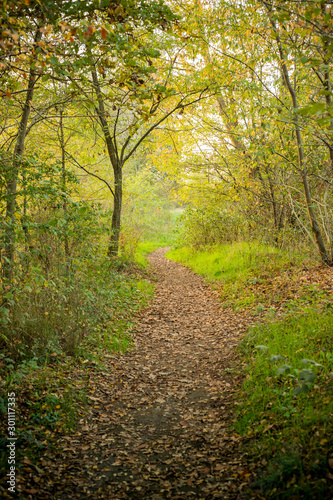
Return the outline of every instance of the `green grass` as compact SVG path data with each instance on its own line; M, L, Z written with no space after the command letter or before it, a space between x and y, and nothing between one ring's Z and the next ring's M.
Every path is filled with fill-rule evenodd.
M268 463L267 472L257 484L266 498L330 499L329 481L326 476L330 472L327 459L328 453L333 447L333 393L332 389L333 355L332 331L333 327L333 315L331 311L320 313L312 310L305 314L294 317L289 317L274 323L256 326L250 330L241 343L240 350L243 358L245 379L238 397L238 413L235 429L240 434L246 434L250 439L248 446L254 460L258 462L263 459ZM284 373L276 374L281 366L289 366ZM316 363L306 364L301 362L306 359ZM277 355L284 357L278 360L270 358Z
M240 243L226 244L196 251L188 247L179 248L168 252L167 257L178 262L182 262L199 274L205 276L210 280L222 280L225 282L233 282L240 279L243 281L252 276L253 273L258 271L258 264L266 268L278 269L290 261L287 255L273 247L266 246L256 243L238 242Z
M294 266L302 261L302 256L296 257L273 247L254 242L240 242L231 244L225 244L196 251L188 246L171 250L166 254L169 259L185 264L199 274L204 276L211 282L222 285L220 290L224 305L237 309L254 305L257 300L255 294L250 292L251 286L262 283L267 279L279 273L281 269Z
M331 380L330 374L333 370L333 346L331 333L333 328L333 313L320 314L313 311L295 318L289 317L277 322L264 325L259 325L251 329L241 343L240 350L246 359L248 365L245 371L247 375L243 385L243 389L246 399L240 409L240 415L236 428L241 434L258 424L258 412L269 410L269 414L274 414L275 420L281 416L285 419L295 418L302 420L304 416L317 413L312 404L312 400L319 393L325 400L326 383ZM294 390L304 382L300 377L300 372L311 369L315 375L316 380L308 386L309 392L304 392L295 397ZM275 371L282 366L290 366L284 373L277 375ZM333 412L333 400L324 406L329 412ZM310 362L306 364L304 360L314 361L319 367ZM280 355L281 359L273 358Z

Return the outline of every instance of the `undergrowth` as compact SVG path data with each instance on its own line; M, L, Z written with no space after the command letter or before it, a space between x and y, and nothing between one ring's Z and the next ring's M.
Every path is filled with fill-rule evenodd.
M14 289L4 308L6 314L0 325L2 348L10 362L11 369L23 361L34 359L40 364L45 364L52 353L75 356L85 355L88 346L112 347L112 338L116 335L119 341L118 349L122 349L122 342L119 325L125 322L132 308L141 300L145 287L138 288L137 280L117 270L119 263L115 261L101 260L95 259L74 274L60 278L53 276L44 277L35 273L31 279L27 278L23 286ZM126 269L126 262L121 267Z
M167 254L168 258L186 265L199 274L206 277L208 281L212 283L213 287L218 289L222 302L222 307L231 307L236 310L247 308L256 313L273 306L278 299L278 290L271 294L269 288L272 284L272 279L284 271L297 270L304 261L305 255L292 255L288 252L279 250L275 247L261 244L257 242L238 242L236 243L226 243L222 245L195 250L190 247L182 247L170 250ZM297 276L291 276L291 280L296 280Z
M91 260L74 275L62 281L52 276L33 282L28 277L22 289L16 289L11 299L9 312L2 324L2 351L0 355L0 412L2 416L0 426L2 438L0 442L0 469L7 470L7 418L8 394L15 393L17 403L16 412L17 416L16 443L17 452L16 465L19 473L30 460L35 463L49 448L55 448L58 437L75 431L77 423L88 411L87 396L89 389L89 373L96 370L100 372L106 369L104 354L123 352L132 346L130 332L134 315L152 295L153 287L148 281L132 274L133 264L122 260L98 260L97 255L95 260Z
M245 363L244 373L245 377L242 389L238 395L239 403L235 428L238 433L250 437L248 447L253 459L266 465L265 470L256 486L266 498L326 499L331 498L332 491L330 487L332 476L330 453L333 449L333 344L332 340L333 316L331 310L324 314L313 311L294 317L289 317L274 323L256 326L250 330L243 340L239 348Z

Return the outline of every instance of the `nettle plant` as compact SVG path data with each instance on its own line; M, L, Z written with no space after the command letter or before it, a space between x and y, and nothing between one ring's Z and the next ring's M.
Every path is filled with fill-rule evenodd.
M314 384L318 376L318 370L324 369L322 365L313 360L304 358L300 361L306 368L299 369L288 364L284 364L275 368L275 377L279 378L283 377L291 379L293 382L293 388L292 392L294 396L304 393L308 393L314 386ZM270 363L277 363L280 361L285 361L288 359L281 355L271 355L269 359ZM259 351L268 353L268 347L264 345L258 345L254 347Z

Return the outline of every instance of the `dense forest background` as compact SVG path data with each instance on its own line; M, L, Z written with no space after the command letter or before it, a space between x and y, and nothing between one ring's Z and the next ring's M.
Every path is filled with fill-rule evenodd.
M332 200L331 179L333 166L331 65L332 61L332 15L330 2L282 2L278 1L149 3L94 1L85 6L82 2L27 1L4 1L1 6L1 214L2 328L29 330L28 323L44 320L50 289L61 310L80 281L82 286L97 261L105 256L134 256L139 241L149 237L171 218L169 208L186 207L183 223L183 239L192 246L256 239L280 248L296 247L313 252L327 265L332 264ZM33 301L36 307L27 314L27 308Z
M294 266L321 264L328 274L333 263L333 114L332 95L333 20L332 1L318 0L152 1L112 0L0 0L0 260L1 264L0 367L3 384L16 383L37 367L65 359L93 359L98 349L125 350L132 344L128 331L132 316L152 294L152 285L142 275L146 254L160 246L175 245L174 257L214 280L226 277L222 297L229 306L267 308L272 320L275 313L273 296L281 292L275 287L268 306L255 290L268 276ZM318 286L306 302L312 306L319 301L319 313L330 313L331 302ZM310 370L298 389L307 394L317 376ZM332 361L327 344L324 354L328 374ZM325 333L332 321L325 316ZM304 321L296 318L295 330ZM317 315L307 324L319 322ZM298 346L302 350L306 333ZM279 372L286 375L290 367Z

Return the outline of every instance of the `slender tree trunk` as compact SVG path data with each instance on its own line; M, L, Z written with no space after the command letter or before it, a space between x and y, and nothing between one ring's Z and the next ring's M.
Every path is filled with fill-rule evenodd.
M24 172L23 175L23 188L24 192L23 199L23 212L21 221L22 227L24 234L25 244L24 267L24 271L27 272L29 268L30 261L31 251L33 247L30 234L27 214L28 212L28 204L26 190L26 177Z
M122 199L122 170L121 166L118 168L114 169L114 174L115 178L114 185L114 203L112 219L111 234L109 246L108 251L108 256L110 257L118 255L119 247L119 241L121 221Z
M325 97L329 113L331 113L330 128L331 136L333 132L333 127L332 104L332 99L331 95L332 91L332 85L330 79L330 74L328 62L326 59L324 62L327 68L324 74L324 79ZM328 150L330 161L331 176L333 177L333 141L328 145ZM328 46L328 43L325 39L324 43L325 53L326 58ZM333 249L331 243L331 259L333 262ZM325 202L325 208L327 211L327 206ZM329 225L329 220L327 217L327 222Z
M324 60L323 60L325 67L323 84L325 91L325 98L330 115L330 129L331 135L333 132L333 127L332 104L332 86L330 76L330 47L331 39L326 35L322 35L323 50L324 56ZM331 173L333 176L333 146L332 142L328 146L329 154L331 169ZM325 16L326 12L326 2L323 2L321 6L322 15ZM326 23L322 28L329 33L329 28Z
M68 222L67 218L68 216L67 212L66 189L67 189L66 168L65 146L63 124L63 111L61 108L60 113L60 119L59 123L60 129L60 135L61 157L62 187L64 195L65 195L63 203L63 207L65 223L64 228L64 248L66 260L67 264L70 255L68 235Z
M273 210L274 224L275 228L277 232L276 237L276 244L278 241L279 233L280 229L278 213L278 209L275 194L274 186L273 181L271 177L269 169L267 164L265 162L265 169L268 180L269 189L271 200Z
M299 125L297 94L290 80L289 73L281 40L275 22L271 17L271 13L269 10L269 18L275 33L275 37L279 53L282 72L286 86L291 97L293 110L293 119L296 135L300 172L306 203L308 213L312 230L321 258L324 263L329 263L330 260L328 255L314 209L310 186L308 179L308 173L305 158L300 126Z
M37 76L34 67L35 60L31 64L26 97L18 129L17 139L14 150L11 174L6 186L6 222L4 236L3 278L6 284L10 286L13 280L14 266L15 242L16 237L15 222L17 184L20 166L23 154L28 121ZM36 44L41 38L41 33L38 28L35 38Z
M324 33L321 37L323 46L323 53L324 55L323 60L325 68L324 73L324 80L320 79L322 82L325 92L325 98L327 106L330 119L330 127L329 127L331 136L332 138L333 128L332 103L332 88L330 70L331 55L330 46L331 41L328 35L330 31L330 29L326 22L325 22L323 26ZM333 144L332 139L327 145L330 164L330 173L333 178ZM329 233L330 233L330 223L327 211L326 195L324 199L326 221ZM321 12L324 19L327 13L327 9L326 8L328 4L324 1L321 4ZM330 258L333 263L333 254L332 241L329 242L331 255Z
M113 211L111 227L111 233L108 251L108 256L117 256L119 249L119 241L121 222L122 198L122 169L123 165L118 156L116 146L112 137L110 131L106 117L104 103L96 70L94 69L92 73L93 82L98 102L98 106L96 109L101 125L103 132L107 148L110 161L113 168L114 178L114 188Z
M237 131L237 123L232 122L228 114L228 107L223 97L221 95L216 97L220 114L226 129L228 136L232 144L236 150L242 151L246 151L247 149L243 142L237 138L236 129Z
M332 110L332 99L331 95L332 91L332 86L330 80L330 73L328 69L326 72L325 70L325 79L324 83L325 91L326 91L325 96L326 102L328 106L328 109ZM330 143L328 147L330 161L331 171L332 177L333 175L333 142ZM331 114L330 130L332 135L333 131L333 118ZM326 61L325 64L327 64ZM329 112L332 113L332 111Z

